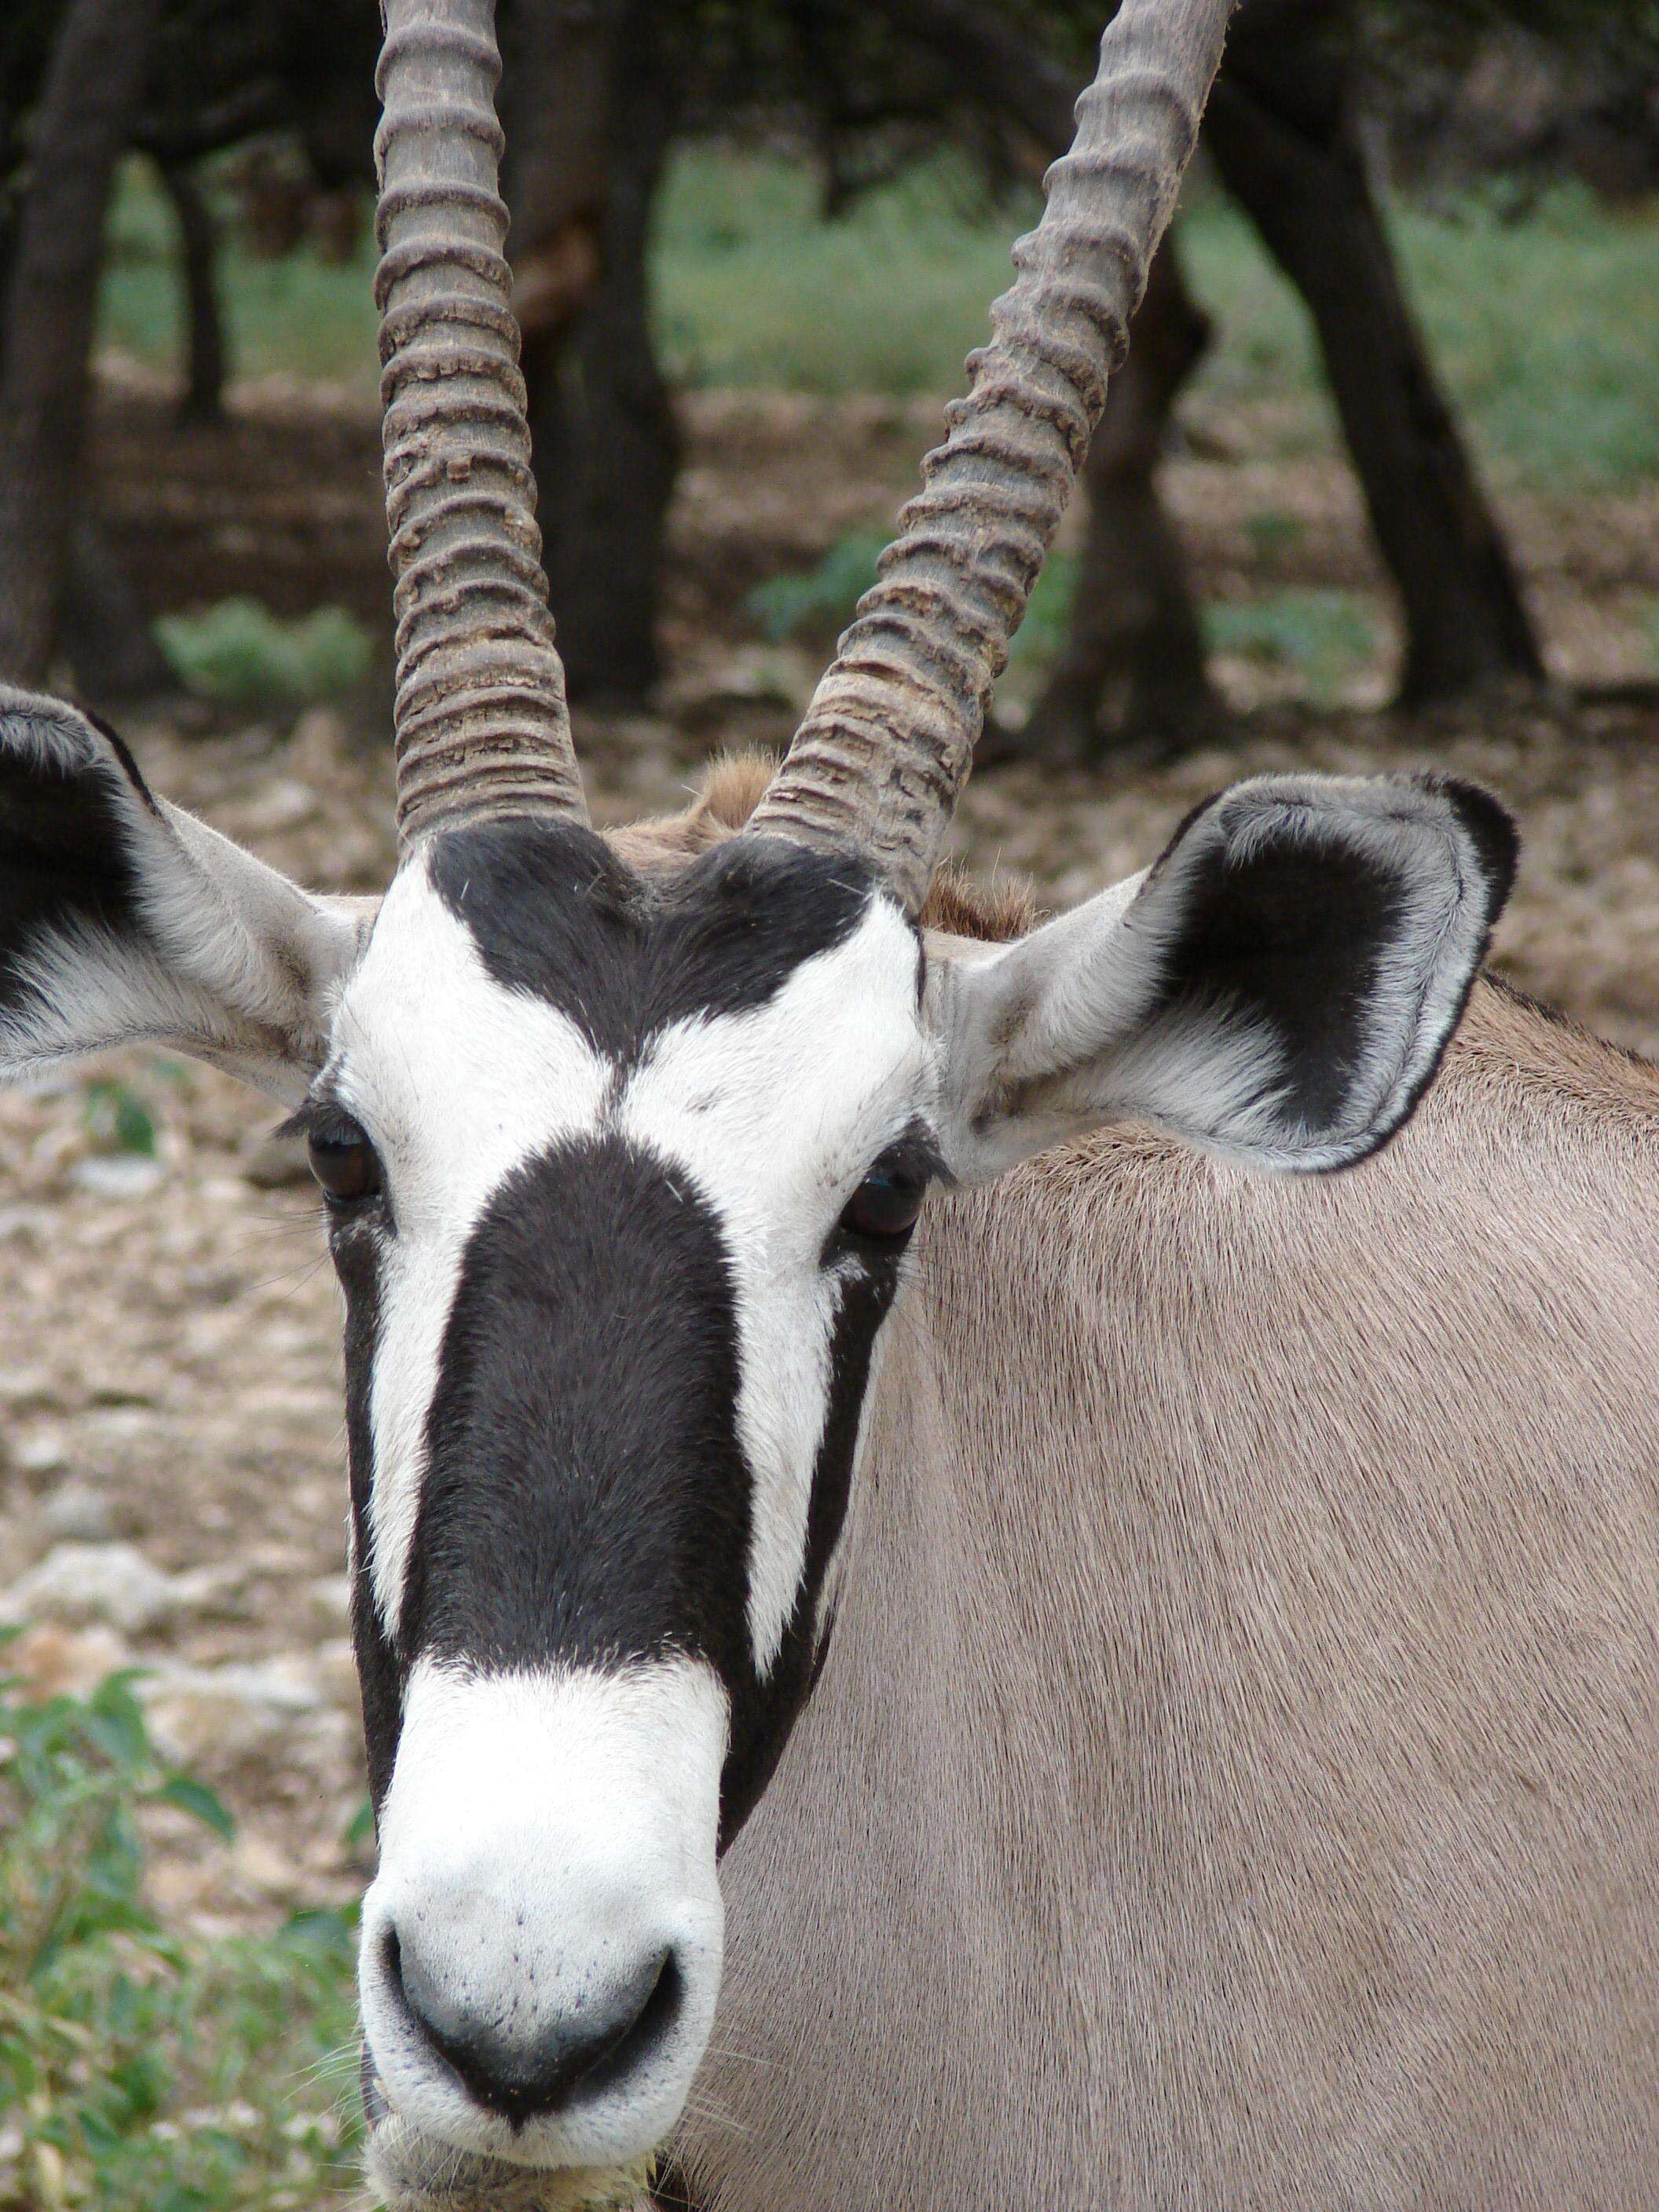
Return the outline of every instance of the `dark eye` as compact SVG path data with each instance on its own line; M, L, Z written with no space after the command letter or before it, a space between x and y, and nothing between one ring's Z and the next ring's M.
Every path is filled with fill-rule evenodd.
M842 1216L842 1228L857 1237L878 1241L895 1241L907 1237L915 1224L927 1187L928 1171L914 1162L888 1158L878 1162L848 1203Z
M348 1208L378 1194L383 1186L380 1159L364 1133L354 1125L312 1129L307 1139L311 1169L330 1207Z

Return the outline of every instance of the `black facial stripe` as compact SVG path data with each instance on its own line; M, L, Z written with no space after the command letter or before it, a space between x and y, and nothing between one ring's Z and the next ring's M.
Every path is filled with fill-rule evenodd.
M374 1593L370 1498L374 1469L370 1401L380 1324L380 1266L376 1232L365 1222L342 1228L332 1238L332 1254L346 1304L344 1354L347 1431L355 1561L351 1601L352 1632L361 1688L371 1795L377 1811L389 1786L401 1723L402 1687L397 1661L380 1620Z
M635 875L595 834L579 827L508 820L449 832L434 841L430 878L443 901L471 932L488 972L504 987L536 994L564 1012L596 1050L627 1064L638 1058L653 1036L668 1024L700 1013L730 1014L764 1006L803 962L845 941L866 911L873 880L857 860L810 851L773 838L738 836L661 880Z
M729 1682L746 1662L746 1583L750 1522L749 1479L737 1435L738 1328L731 1273L716 1221L680 1177L618 1137L558 1147L514 1173L497 1193L469 1241L443 1346L399 1638L406 1650L501 1669L561 1660L599 1667L674 1650L708 1658Z
M851 1274L844 1287L832 1340L827 1418L813 1475L802 1582L776 1659L763 1686L750 1669L733 1699L732 1746L722 1783L720 1840L722 1851L741 1828L769 1782L816 1677L830 1624L818 1635L817 1601L847 1516L860 1425L877 1334L892 1304L900 1279L902 1255L898 1252L868 1261Z
M1168 950L1164 988L1148 1016L1171 1011L1185 1000L1237 1006L1261 1020L1285 1043L1287 1111L1317 1129L1340 1119L1350 1088L1364 1056L1370 1000L1382 953L1401 931L1405 892L1396 874L1369 860L1351 841L1284 837L1237 865L1220 848L1206 852L1191 871L1182 933ZM1212 799L1189 815L1166 850L1174 850Z
M860 1417L875 1337L898 1284L898 1254L849 1270L833 1334L830 1403L810 1500L805 1577L775 1662L763 1683L755 1673L748 1621L752 1479L738 1433L738 1328L731 1271L718 1221L677 1174L615 1136L556 1147L508 1179L470 1237L442 1352L398 1642L404 1666L420 1655L503 1672L560 1662L610 1669L635 1658L682 1652L712 1663L732 1698L732 1734L722 1789L722 1834L735 1834L772 1772L814 1676L816 1598L845 1518Z
M127 852L123 822L107 767L64 768L54 759L0 747L0 1009L16 1009L33 995L19 972L33 950L75 923L102 927L120 937L137 933L136 878ZM149 799L124 746L117 748L137 791Z

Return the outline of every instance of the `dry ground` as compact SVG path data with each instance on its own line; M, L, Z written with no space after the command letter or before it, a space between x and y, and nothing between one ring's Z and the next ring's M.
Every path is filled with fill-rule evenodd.
M243 1824L232 1847L169 1831L155 1881L170 1905L213 1922L349 1894L362 1880L345 1834L362 1794L342 1583L343 1497L336 1297L308 1193L255 1188L246 1175L273 1112L214 1074L131 1060L110 1069L148 1102L161 1129L155 1166L101 1152L83 1079L0 1101L0 1588L58 1556L22 1658L41 1683L79 1682L126 1658L151 1666L158 1723L170 1744L222 1788ZM1159 772L988 776L969 794L959 845L974 862L1028 871L1061 902L1141 866L1192 802L1237 774L1297 763L1348 769L1431 760L1492 783L1517 810L1528 842L1521 887L1498 940L1501 963L1522 984L1632 1046L1659 1052L1659 714L1650 702L1510 704L1408 724L1360 708L1319 715L1265 698L1261 678L1243 665L1221 671L1243 715L1202 754ZM810 657L746 636L736 610L749 584L890 513L933 415L912 406L712 398L693 407L662 715L578 727L597 808L605 819L676 804L709 745L729 738L781 740L813 671ZM106 413L111 507L161 604L248 589L292 611L335 599L379 621L383 599L373 421L264 392L226 432L161 445L158 402L130 388ZM315 885L375 888L392 860L388 756L370 702L234 729L189 713L131 730L136 752L159 787ZM1173 488L1206 589L1262 591L1304 580L1379 593L1350 488L1334 464L1273 468L1227 459L1220 433L1173 468ZM1515 501L1508 510L1560 675L1600 682L1639 673L1635 611L1659 592L1656 499L1646 494L1577 510ZM1304 520L1291 554L1264 555L1246 525L1266 503ZM1361 681L1381 696L1382 663Z

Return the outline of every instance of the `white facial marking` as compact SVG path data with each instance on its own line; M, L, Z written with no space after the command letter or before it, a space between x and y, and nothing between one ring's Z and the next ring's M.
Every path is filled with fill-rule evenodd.
M649 2153L676 2119L710 2033L719 1984L724 1922L715 1867L720 1779L729 1721L726 1696L710 1667L683 1658L636 1663L615 1674L561 1668L489 1677L422 1660L411 1672L393 1778L381 1812L380 1870L364 1901L360 1990L365 2036L390 2104L400 2120L447 2143L531 2166L611 2167ZM616 2083L576 2092L565 2111L512 2126L477 2102L420 2034L386 1961L393 1932L406 1970L417 1956L426 1984L441 1987L453 2008L534 2050L558 2034L608 1984L668 1949L679 1980L679 2008L672 2026Z
M380 1285L380 1339L369 1399L374 1470L369 1513L374 1597L387 1632L396 1632L424 1473L426 1426L466 1243L492 1196L515 1170L556 1142L594 1127L610 1071L568 1018L534 996L506 989L488 975L469 931L431 887L424 867L413 862L394 880L365 958L346 990L336 1028L338 1093L380 1151L398 1231L385 1246Z
M740 1339L738 1426L754 1480L748 1614L754 1661L763 1676L775 1662L804 1571L812 1476L829 1406L832 1343L845 1271L822 1265L823 1247L844 1203L874 1159L932 1100L933 1062L916 1004L916 944L895 907L876 899L844 943L804 961L766 1004L733 1014L690 1016L662 1030L617 1096L613 1066L562 1012L491 979L471 936L414 862L393 883L368 953L345 994L336 1030L333 1085L381 1152L396 1227L383 1252L379 1337L369 1403L375 1468L369 1509L374 1594L384 1626L396 1633L425 1469L427 1424L467 1243L491 1198L514 1171L561 1139L616 1133L677 1171L717 1217L732 1267Z
M878 898L845 943L804 963L767 1005L735 1015L679 1022L665 1030L626 1087L617 1120L622 1133L685 1169L720 1221L733 1269L740 1334L738 1431L754 1481L748 1618L754 1662L763 1678L775 1660L804 1571L812 1477L828 1407L834 1329L844 1288L841 1271L821 1266L822 1248L848 1198L875 1158L932 1100L931 1062L917 1008L915 941L895 908Z

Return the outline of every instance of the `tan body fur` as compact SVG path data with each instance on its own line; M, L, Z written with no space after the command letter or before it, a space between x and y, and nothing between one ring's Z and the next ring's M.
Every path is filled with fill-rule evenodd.
M725 1863L728 1957L720 2016L681 2151L710 2212L914 2212L1437 2208L1437 2212L1609 2212L1659 2203L1659 1073L1484 982L1418 1116L1377 1158L1331 1178L1280 1178L1231 1169L1138 1128L1107 1133L931 1206L876 1383L825 1670L770 1789Z

